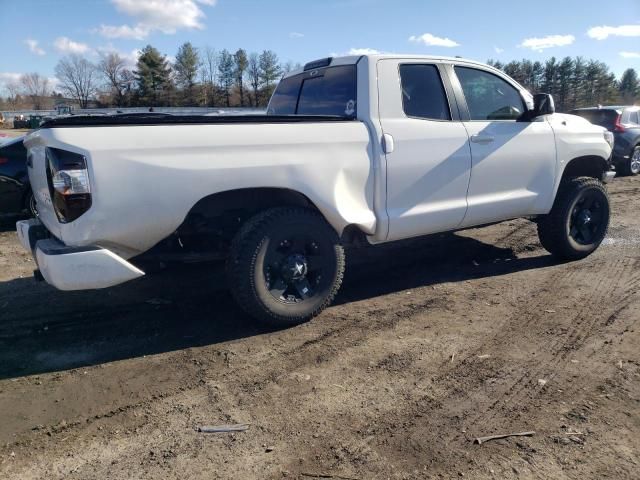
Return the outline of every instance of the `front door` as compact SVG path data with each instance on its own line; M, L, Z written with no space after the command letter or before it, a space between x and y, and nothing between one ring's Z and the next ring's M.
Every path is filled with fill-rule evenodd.
M527 108L520 91L509 82L489 71L465 66L455 66L454 71L464 96L460 103L465 103L469 114L464 123L470 138L472 161L472 172L467 199L469 208L461 226L465 227L518 217L545 213L549 207L549 199L553 197L556 169L556 149L554 133L548 121L543 117L530 122L515 121Z

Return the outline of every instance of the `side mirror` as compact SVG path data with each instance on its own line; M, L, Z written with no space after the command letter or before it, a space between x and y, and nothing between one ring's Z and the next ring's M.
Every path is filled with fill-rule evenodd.
M534 105L533 109L527 111L517 120L520 121L529 122L540 116L545 115L549 115L555 113L555 104L553 98L550 94L540 93L534 95Z
M533 118L543 115L547 115L555 113L555 104L553 98L550 94L541 93L534 95L534 101Z

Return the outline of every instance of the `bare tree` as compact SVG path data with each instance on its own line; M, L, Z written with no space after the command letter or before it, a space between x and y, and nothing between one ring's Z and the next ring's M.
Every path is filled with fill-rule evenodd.
M25 95L30 98L34 109L38 110L42 109L43 99L51 94L51 89L49 85L49 80L37 73L30 73L20 76L20 84Z
M87 108L89 99L93 97L97 90L97 82L96 67L90 62L81 56L75 55L71 55L60 60L55 68L56 77L59 79L62 91L77 101L81 108Z
M257 107L259 106L259 92L261 80L260 75L260 66L259 57L257 53L251 53L249 57L247 73L249 78L249 81L253 91L254 102L254 106Z
M97 67L104 77L109 88L112 92L113 99L115 100L116 106L120 107L124 105L125 92L127 88L125 70L125 61L118 53L112 52L105 55L102 55Z
M215 106L216 102L216 96L218 71L219 57L218 53L214 48L207 46L204 50L201 67L201 75L203 86L203 90L205 94L205 105L211 106Z
M4 86L8 94L7 99L7 103L9 107L13 110L17 110L19 101L20 91L20 85L15 81L10 81Z

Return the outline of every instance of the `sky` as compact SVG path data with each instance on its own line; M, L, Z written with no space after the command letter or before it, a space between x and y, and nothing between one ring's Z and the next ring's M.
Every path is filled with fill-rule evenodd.
M133 65L138 50L150 43L172 59L181 44L189 40L196 47L208 46L234 51L240 48L250 51L274 50L282 61L304 62L332 55L382 52L460 56L482 61L494 59L504 62L515 59L545 60L550 57L580 56L605 61L618 77L628 66L640 70L640 0L618 0L611 2L588 0L537 0L533 2L517 0L393 0L0 0L0 88L23 73L38 72L54 80L54 67L61 57L77 52L95 62L103 52L117 51Z

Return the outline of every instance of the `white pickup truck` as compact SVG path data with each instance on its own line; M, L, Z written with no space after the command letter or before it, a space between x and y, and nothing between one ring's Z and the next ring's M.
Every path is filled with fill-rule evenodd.
M226 117L150 115L64 118L48 122L27 137L29 177L38 203L39 219L19 222L16 229L22 243L36 257L40 277L61 290L97 289L116 285L144 275L137 260L147 255L166 257L221 255L227 259L228 287L239 304L253 317L281 325L292 325L310 319L331 303L341 284L345 263L343 245L361 242L375 244L524 217L537 222L541 244L562 259L578 259L593 253L605 236L609 221L609 200L604 184L616 175L610 168L613 134L579 117L555 113L550 95L532 95L505 74L489 66L459 58L389 55L367 55L317 60L283 78L272 97L266 115Z

